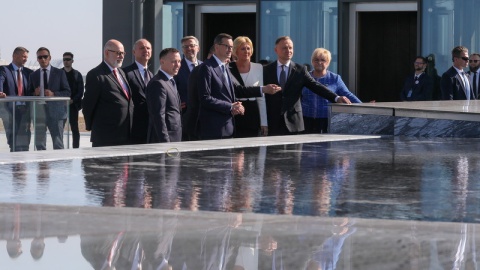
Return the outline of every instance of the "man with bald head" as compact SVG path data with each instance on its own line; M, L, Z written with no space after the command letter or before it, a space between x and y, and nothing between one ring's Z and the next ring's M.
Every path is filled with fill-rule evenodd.
M93 147L121 145L126 145L131 143L131 131L133 112L132 92L125 75L121 67L126 53L125 53L123 44L117 40L112 39L107 41L104 47L104 61L99 65L87 73L84 97L82 101L83 113L85 121L86 129L91 131L91 141Z
M150 42L145 39L139 39L134 44L133 53L135 60L132 64L123 69L126 75L127 80L131 88L134 107L132 129L131 138L133 144L143 144L147 142L147 135L149 119L147 107L145 90L148 83L153 76L152 72L148 68L148 61L151 59L152 49Z

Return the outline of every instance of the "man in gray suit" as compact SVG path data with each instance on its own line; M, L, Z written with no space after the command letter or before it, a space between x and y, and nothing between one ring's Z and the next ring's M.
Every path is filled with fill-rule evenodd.
M51 57L50 52L46 47L40 47L37 51L37 58L40 68L30 75L28 90L26 95L45 97L70 97L71 91L64 71L60 69L50 66ZM63 138L63 133L66 117L67 119L67 104L63 101L47 101L46 104L37 103L36 109L35 140L35 145L37 150L46 150L46 134L47 126L51 135L54 149L64 149Z
M121 68L125 55L123 43L113 39L106 42L104 49L104 61L99 65L87 73L84 97L82 101L83 112L86 128L87 130L91 130L92 147L122 145L126 145L131 143L131 133L133 110L132 92L125 75Z
M176 142L181 141L182 137L181 108L181 102L179 94L177 90L175 81L173 77L177 74L180 68L181 59L179 51L174 48L168 48L161 51L159 56L160 60L160 69L156 75L150 81L146 89L146 97L149 116L149 120L148 143L171 142Z

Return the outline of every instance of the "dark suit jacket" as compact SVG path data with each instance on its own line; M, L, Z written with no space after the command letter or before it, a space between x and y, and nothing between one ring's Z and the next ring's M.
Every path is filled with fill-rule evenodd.
M77 110L81 110L81 103L84 92L84 83L82 74L78 71L72 68L71 73L72 71L75 79L75 85L72 87L70 87L71 91L72 106L73 104ZM66 72L64 68L61 69L65 71L63 72ZM68 82L68 77L67 80Z
M325 86L317 82L308 72L304 66L295 63L291 61L284 89L273 95L266 95L267 114L269 134L275 135L279 135L283 133L279 125L282 117L289 132L300 132L304 130L303 116L301 102L301 93L304 86L316 94L334 103L337 95L331 91ZM264 67L263 77L264 75L264 84L275 84L279 85L277 74L277 61L275 61Z
M245 87L237 84L231 79L229 83L226 81L221 68L213 56L206 60L200 69L199 74L198 88L200 104L199 117L200 124L199 134L201 139L218 139L233 136L234 130L234 121L231 111L232 103L236 102L236 97L257 97L261 96L260 87ZM232 79L228 66L226 69Z
M131 138L133 143L147 143L147 137L149 121L148 116L149 118L147 107L145 91L146 87L141 71L138 68L138 66L135 61L134 63L128 66L123 69L127 78L127 80L132 92L132 97L134 105L133 117L132 130ZM148 71L150 75L151 79L153 76L152 72Z
M70 97L71 91L64 71L60 69L56 68L52 66L50 70L48 81L48 89L54 92L54 97ZM62 101L63 102L47 102L46 107L46 111L48 116L52 119L66 119L67 115L67 107L66 103ZM41 68L33 72L30 76L28 88L26 95L33 96L36 88L40 86L40 78L42 69Z
M188 80L191 72L186 61L184 57L183 57L181 61L181 66L177 75L174 76L174 80L175 79L178 92L179 92L182 103L184 103L188 104ZM198 65L199 65L203 62L199 60L198 60Z
M0 92L4 92L8 96L18 96L18 91L16 81L16 77L14 68L12 64L7 65L9 66L0 66ZM28 82L30 75L33 71L29 68L23 67L22 70L24 92L24 96L28 86Z
M189 77L188 82L187 92L188 97L187 102L187 107L188 109L185 115L185 123L182 127L182 130L186 130L185 131L189 140L199 140L199 135L198 131L199 131L200 124L198 120L199 110L199 105L198 82L198 76L201 65L199 65L193 69Z
M467 100L465 90L462 79L455 68L453 66L443 74L441 78L440 84L442 95L442 100ZM475 99L475 98L471 90L470 92L470 99ZM469 74L466 74L467 79L468 78ZM468 84L470 82L467 80Z
M129 144L133 113L133 101L126 96L120 84L106 63L102 63L87 73L84 98L82 102L84 119L87 130L91 130L91 142L97 145L122 145ZM123 71L118 69L119 74L122 76L128 87L128 82Z
M171 142L176 142L181 141L182 135L181 113L180 96L175 88L162 71L159 71L150 81L146 89L147 105L148 106L149 118L148 143Z
M422 73L418 80L418 84L415 84L414 74L409 75L405 80L404 85L401 92L401 101L423 101L432 100L433 86L433 82L431 78L426 73ZM411 89L412 90L411 97L407 97Z

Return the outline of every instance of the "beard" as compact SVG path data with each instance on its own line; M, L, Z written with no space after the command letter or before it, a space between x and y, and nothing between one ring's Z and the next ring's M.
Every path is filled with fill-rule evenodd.
M113 62L113 66L112 67L116 68L120 68L122 65L123 64L123 60L119 61L115 61Z

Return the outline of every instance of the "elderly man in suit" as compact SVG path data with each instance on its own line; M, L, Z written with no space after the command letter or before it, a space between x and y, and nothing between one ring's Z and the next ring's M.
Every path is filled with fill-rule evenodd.
M28 90L26 95L45 97L70 97L71 92L65 72L50 65L51 56L49 50L44 47L40 47L37 51L37 58L40 68L30 75ZM67 104L62 101L47 101L46 104L37 103L36 110L35 139L35 145L37 150L46 150L46 131L48 127L52 140L54 149L64 149L63 137L63 133L67 115Z
M440 86L443 100L472 100L476 98L473 92L469 80L469 76L463 69L467 67L469 60L468 53L468 49L463 46L456 46L452 51L452 59L453 63L452 67L447 70L441 77Z
M287 36L282 36L277 39L275 43L275 51L277 55L277 60L264 67L264 84L272 83L279 84L282 89L282 92L266 97L267 113L269 135L281 135L296 134L304 131L304 126L301 102L301 96L303 87L307 88L316 94L332 102L351 104L350 100L346 97L337 95L330 90L325 86L316 81L308 72L304 66L295 63L291 60L293 56L293 41Z
M175 84L174 76L179 72L181 60L179 51L174 48L166 48L160 52L160 69L148 84L146 91L148 111L149 113L149 121L148 143L173 142L181 141L182 137L181 106L181 100Z
M134 43L133 54L136 61L123 69L125 73L128 83L132 91L132 97L134 105L132 129L131 135L132 143L137 144L142 144L147 143L147 135L149 122L148 117L149 117L147 107L145 90L148 83L153 76L152 72L148 68L148 61L151 59L152 49L150 42L145 39L139 39Z
M186 122L186 114L188 110L188 83L189 77L194 68L203 62L197 59L197 55L199 51L199 43L197 38L193 36L186 36L181 39L183 55L179 72L174 77L181 100L182 110L182 123L185 128ZM182 140L184 141L188 140L186 129L183 129Z
M6 103L1 105L1 115L5 130L10 151L28 151L31 136L30 127L30 113L29 108L24 102L18 102L14 103ZM0 67L0 98L4 98L7 96L24 96L28 83L29 76L33 72L30 68L23 67L27 60L29 51L23 47L18 47L14 49L12 57L12 62L7 66ZM13 108L15 108L15 120L13 117Z
M104 47L104 61L99 65L87 73L85 91L84 97L82 103L84 117L87 130L91 130L91 141L93 147L121 145L126 145L131 143L131 131L133 112L133 104L130 87L124 73L120 68L122 65L125 53L123 44L117 40L112 39L107 41Z
M198 88L200 104L199 115L199 121L201 124L199 130L199 136L201 140L210 139L215 139L232 138L234 131L234 115L243 114L244 108L241 103L235 98L240 97L261 97L263 93L272 94L276 93L282 89L274 84L263 86L246 87L235 83L232 79L229 69L225 65L230 59L233 47L233 41L230 35L223 33L216 36L214 40L215 47L215 51L210 59L205 60L204 64L200 66L199 75Z

